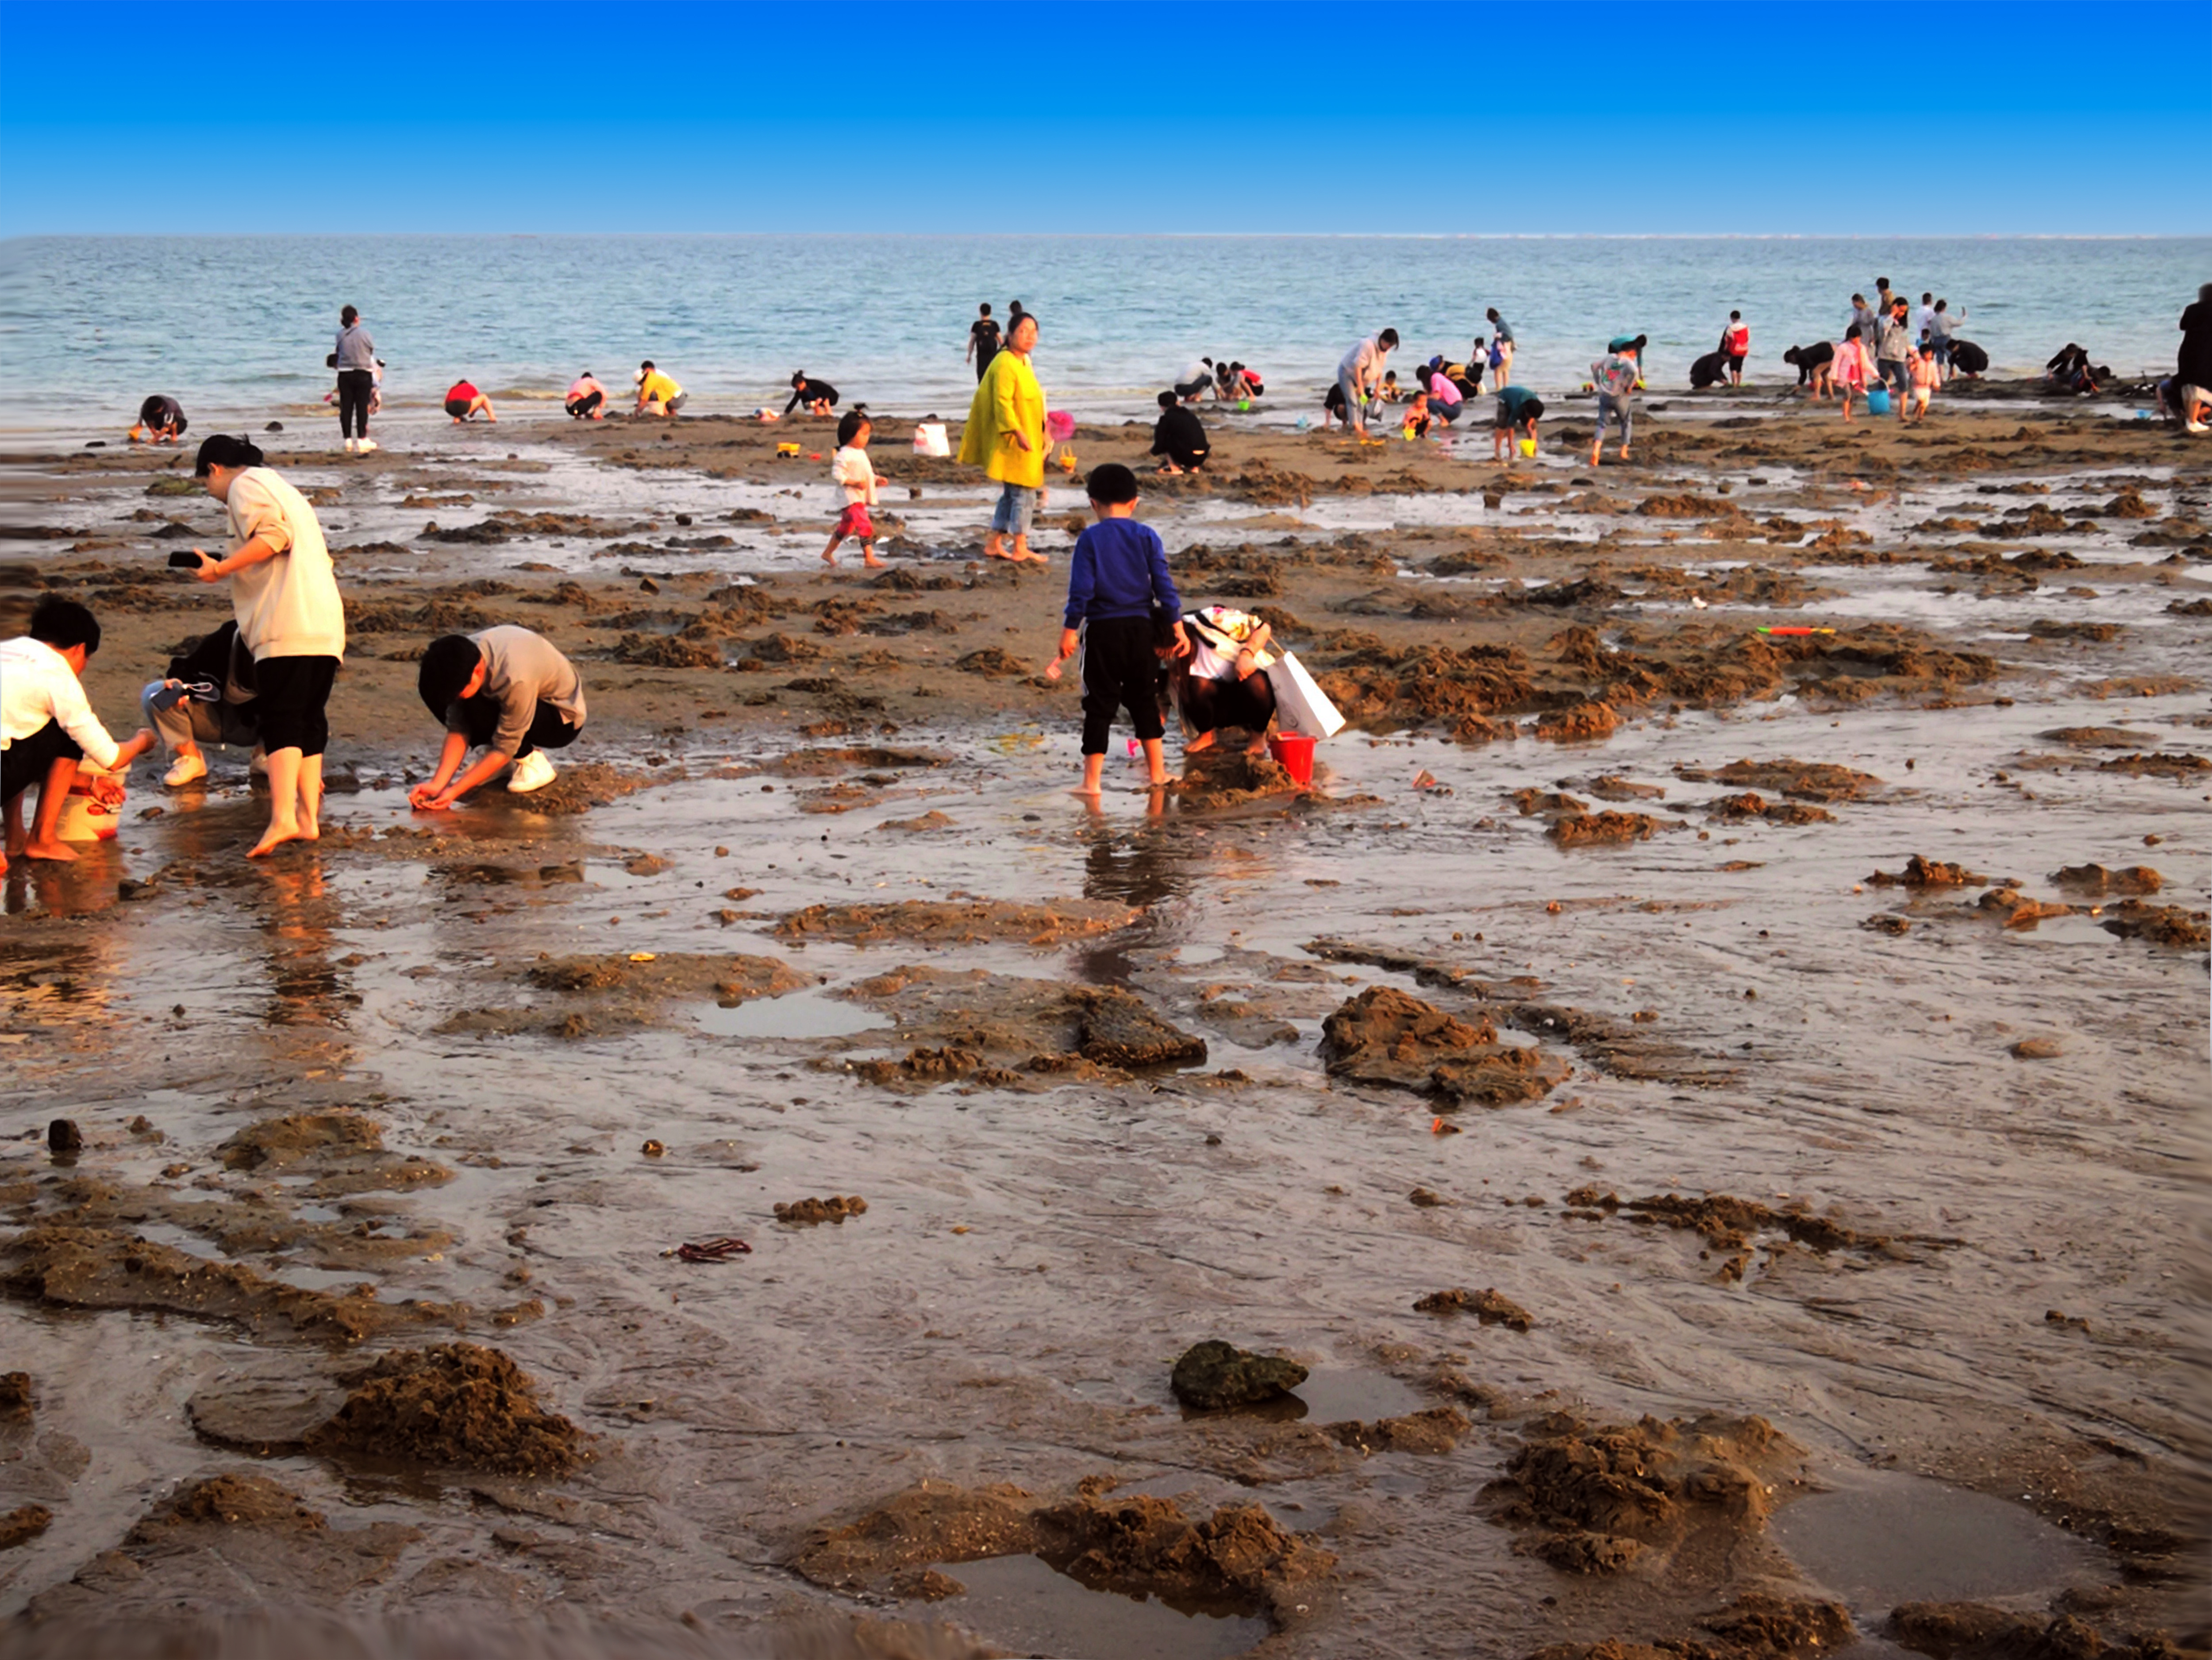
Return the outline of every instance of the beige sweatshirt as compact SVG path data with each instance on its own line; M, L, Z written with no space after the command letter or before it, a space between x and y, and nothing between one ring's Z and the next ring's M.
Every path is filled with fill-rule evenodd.
M240 637L256 661L290 656L343 656L345 635L343 605L324 534L312 506L296 489L270 468L254 467L241 471L232 483L226 501L234 554L257 537L277 550L276 556L232 575L234 605Z

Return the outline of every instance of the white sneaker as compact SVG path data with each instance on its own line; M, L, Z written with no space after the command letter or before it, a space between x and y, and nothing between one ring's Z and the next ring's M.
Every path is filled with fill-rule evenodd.
M356 452L356 441L349 436L343 440L343 452L349 454Z
M2194 434L2201 434L2209 430L2206 423L2192 421L2185 423L2185 429L2187 432Z
M206 776L208 770L204 757L198 754L180 756L163 777L163 785L173 788L183 787Z
M506 787L510 793L525 794L538 790L552 782L556 775L556 769L541 750L534 751L513 764Z
M363 437L357 441L358 453L365 454L374 452L380 447L374 441L367 437Z

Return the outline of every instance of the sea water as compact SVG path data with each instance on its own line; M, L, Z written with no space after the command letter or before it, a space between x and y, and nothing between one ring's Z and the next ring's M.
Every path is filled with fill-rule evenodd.
M1652 386L1682 384L1691 358L1714 348L1733 307L1752 327L1751 380L1795 382L1780 354L1791 344L1839 337L1853 291L1871 295L1881 275L1917 305L1923 291L1946 298L1998 373L2031 373L2069 340L2124 375L2172 368L2179 312L2212 273L2212 239L1900 239L1273 236L805 236L37 237L0 241L0 436L28 441L118 427L149 392L178 397L200 431L318 409L334 381L325 364L342 304L359 306L387 367L385 402L396 416L427 417L454 380L468 377L514 414L558 415L558 392L589 368L624 402L638 362L651 357L687 386L694 414L783 407L792 372L804 369L886 413L964 415L974 378L962 357L978 301L1022 301L1042 324L1036 367L1054 404L1093 417L1145 414L1157 392L1200 355L1240 359L1260 371L1281 419L1316 405L1341 354L1361 336L1395 326L1404 342L1397 362L1465 355L1494 305L1517 337L1514 380L1548 392L1577 387L1611 335L1647 333Z

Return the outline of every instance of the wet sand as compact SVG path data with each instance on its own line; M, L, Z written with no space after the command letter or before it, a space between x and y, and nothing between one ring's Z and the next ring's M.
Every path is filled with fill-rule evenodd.
M2191 1251L2205 1100L2212 470L2202 444L2094 407L2052 410L1995 387L1950 398L1917 431L1771 397L1653 399L1628 466L1585 467L1589 416L1570 401L1536 462L1495 467L1481 427L1446 448L1217 423L1214 477L1146 484L1185 595L1266 614L1352 716L1309 793L1229 753L1155 799L1116 750L1097 811L1075 800L1075 688L1046 682L1079 489L1054 489L1031 569L980 562L988 490L880 429L889 572L826 571L828 423L503 424L348 462L320 447L270 458L321 502L353 618L322 842L248 866L260 813L237 755L184 793L141 765L117 843L8 876L0 976L8 1103L3 1371L0 1585L12 1649L82 1651L82 1621L287 1608L344 1618L635 1621L638 1646L720 1639L811 1652L1573 1656L1608 1638L1746 1654L2022 1651L2056 1622L2205 1647L2203 1276ZM20 458L9 480L8 602L49 587L94 603L107 630L87 684L115 727L172 648L228 611L161 560L222 523L171 459L109 449ZM584 668L593 717L551 792L418 817L404 798L436 753L412 660L434 634L508 619L545 631ZM1176 1358L1209 1338L1305 1368L1298 1394L1194 1414L1169 1389ZM1148 429L1081 431L1081 465L1139 459ZM82 1127L82 1152L47 1151L54 1116Z

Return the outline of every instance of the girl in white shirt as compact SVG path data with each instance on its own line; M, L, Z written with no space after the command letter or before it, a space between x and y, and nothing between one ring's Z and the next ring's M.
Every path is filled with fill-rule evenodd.
M860 541L866 567L878 569L886 564L874 551L875 531L868 509L877 502L879 481L866 450L872 428L866 416L854 410L841 418L837 434L839 447L832 461L832 481L844 488L847 502L822 556L824 563L835 565L836 549L848 537Z
M345 635L343 605L324 534L312 507L296 489L264 465L264 453L246 439L217 434L201 445L195 473L228 510L233 550L218 561L193 548L202 561L196 575L207 583L230 577L240 639L253 657L258 691L253 705L266 757L271 800L270 824L248 856L263 857L288 840L317 840L328 727L325 707L343 658Z

